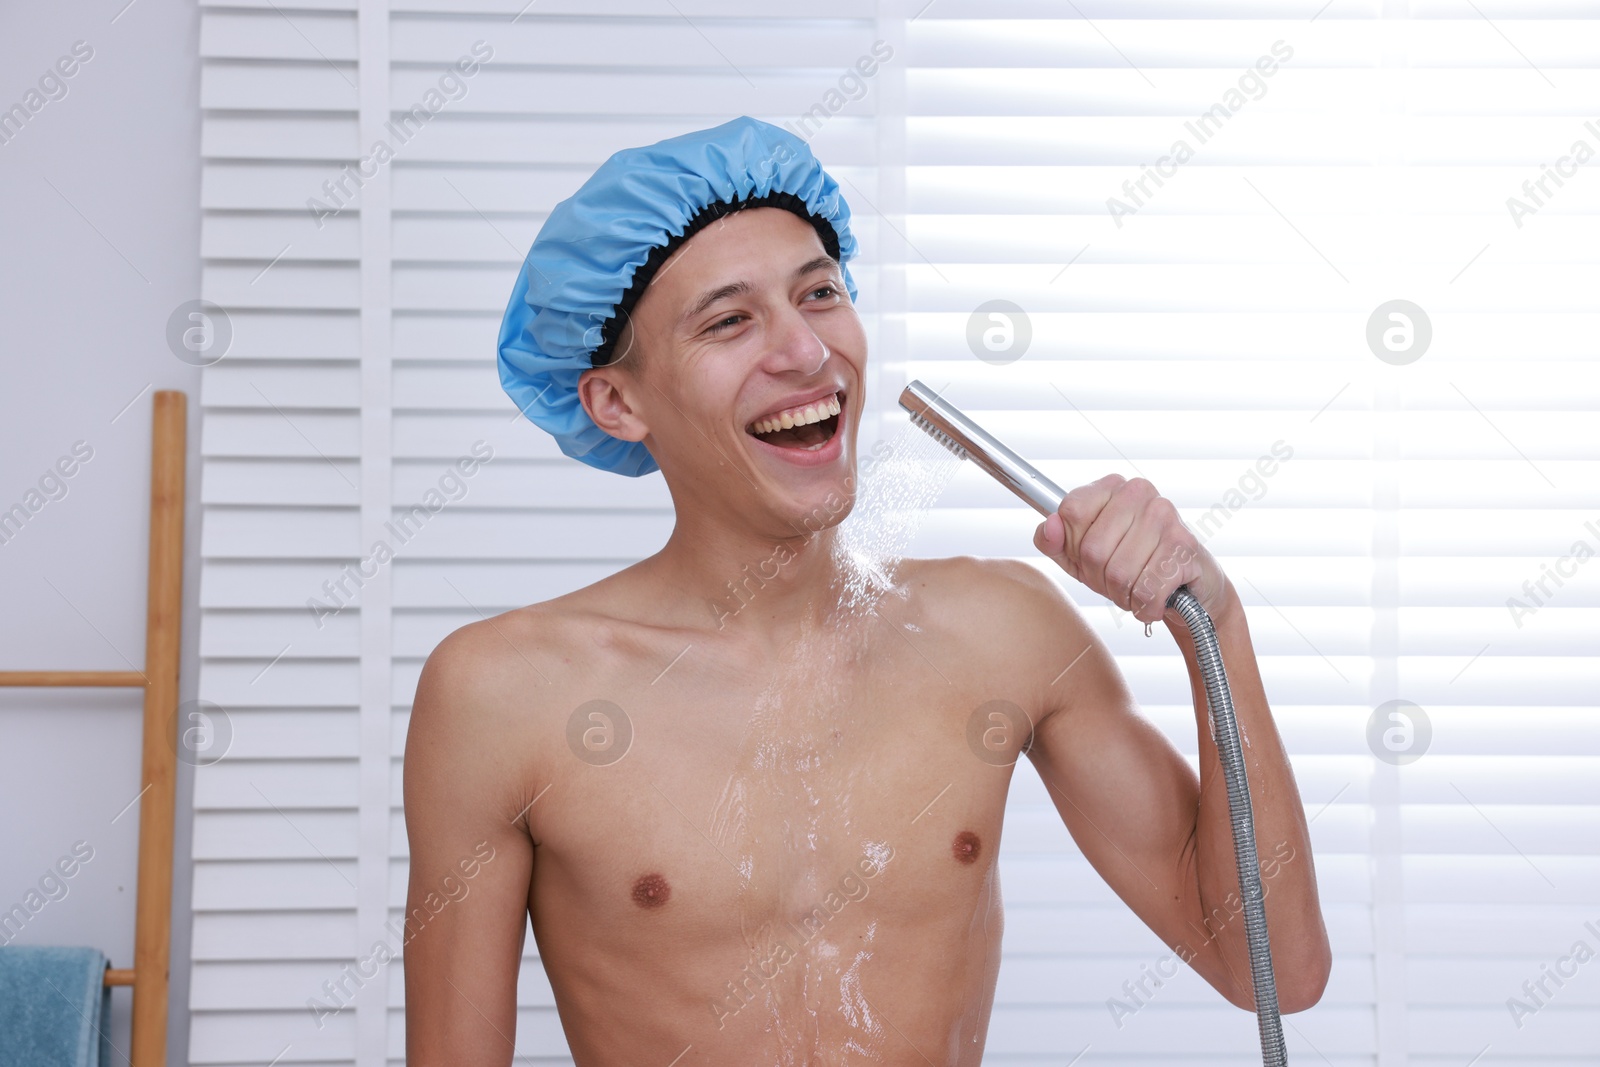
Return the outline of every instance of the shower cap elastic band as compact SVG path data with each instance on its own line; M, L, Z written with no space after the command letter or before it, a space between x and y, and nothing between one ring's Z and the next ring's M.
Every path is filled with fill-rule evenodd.
M563 453L599 469L637 477L660 469L645 446L606 435L587 415L577 395L577 379L584 370L611 361L621 327L660 266L678 247L709 223L732 212L759 206L783 207L814 225L827 253L838 261L852 302L858 293L846 263L859 251L849 226L850 210L839 189L800 137L769 123L744 116L721 125L613 154L573 195L554 206L526 256L506 308L499 335L498 362L501 385L528 419L555 437Z

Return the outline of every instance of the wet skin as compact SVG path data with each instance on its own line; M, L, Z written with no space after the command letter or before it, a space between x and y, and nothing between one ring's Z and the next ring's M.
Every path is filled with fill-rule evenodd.
M645 290L621 350L644 358L584 374L583 406L614 437L645 441L660 464L676 510L674 533L662 550L586 589L458 628L429 655L413 703L403 771L411 872L407 914L425 917L406 946L407 1053L410 1065L511 1063L524 928L528 916L576 1064L978 1065L1000 962L1002 907L996 864L1011 766L1025 744L1075 842L1112 889L1170 946L1189 941L1189 964L1234 1005L1251 1005L1241 923L1206 941L1202 925L1236 883L1225 806L1191 646L1179 634L1197 701L1202 778L1142 715L1104 645L1054 580L1020 560L906 560L870 615L839 619L833 539L852 502L866 353L865 332L813 230L786 210L739 211L688 240ZM1327 977L1327 953L1302 806L1265 698L1236 593L1213 573L1207 586L1248 751L1260 853L1304 856L1276 873L1267 907L1284 1011L1314 1004ZM744 429L784 400L839 389L841 451L791 464ZM736 614L712 608L750 566L775 559L782 567ZM698 310L698 295L733 280L749 283ZM494 849L460 894L458 865Z
M635 599L627 572L578 593L469 627L449 639L455 661L429 681L448 686L452 675L498 704L491 721L438 724L474 735L437 743L484 754L457 772L485 789L497 826L482 825L496 850L465 898L430 921L407 951L441 969L509 1036L511 989L525 906L577 1064L672 1062L744 1064L979 1064L1000 958L1002 911L996 860L1008 782L1027 738L1001 727L981 757L969 746L970 722L982 704L1007 699L1037 719L1059 659L1001 618L1013 564L964 559L906 561L899 590L879 600L876 615L837 629L797 625L784 649L765 647L738 618L719 632L655 625L626 616ZM597 697L621 709L633 733L625 755L567 742L572 713ZM455 1038L490 1062L507 1062L510 1046L470 1011ZM620 717L608 709L583 724L619 735Z

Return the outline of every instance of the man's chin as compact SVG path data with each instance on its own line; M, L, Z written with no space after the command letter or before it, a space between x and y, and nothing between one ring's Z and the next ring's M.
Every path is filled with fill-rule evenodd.
M797 504L799 508L791 514L792 524L808 533L817 533L839 525L852 511L856 502L855 484L853 477L843 474L831 484L812 487Z

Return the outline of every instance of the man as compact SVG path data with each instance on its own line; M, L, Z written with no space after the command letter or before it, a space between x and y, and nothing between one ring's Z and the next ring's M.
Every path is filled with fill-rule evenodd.
M1261 859L1272 864L1267 903L1281 1009L1300 1012L1319 999L1330 967L1303 810L1258 674L1243 610L1229 579L1148 482L1112 475L1073 491L1035 533L1035 546L1073 577L1148 622L1166 621L1189 660L1200 747L1200 777L1140 713L1109 652L1054 581L1022 562L965 557L904 561L865 612L841 610L841 593L857 580L835 537L852 504L867 348L846 263L855 250L847 206L802 141L750 118L616 155L547 221L524 264L501 333L502 384L568 454L624 475L662 470L677 518L663 549L593 586L457 629L428 657L414 702L404 765L413 931L405 952L408 1062L413 1066L511 1063L525 914L529 917L576 1064L979 1064L999 966L1003 915L996 863L1011 765L1025 750L1085 857L1138 916L1234 1005L1254 1007L1228 813L1193 648L1166 596L1185 582L1215 621L1244 734ZM434 908L441 890L484 855L461 898Z

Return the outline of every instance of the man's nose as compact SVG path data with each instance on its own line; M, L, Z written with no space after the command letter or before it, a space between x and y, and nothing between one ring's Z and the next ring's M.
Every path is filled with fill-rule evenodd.
M820 372L832 352L812 328L805 315L798 309L789 307L776 316L769 350L765 362L767 371L775 375L787 372L796 372L803 376L810 376Z

